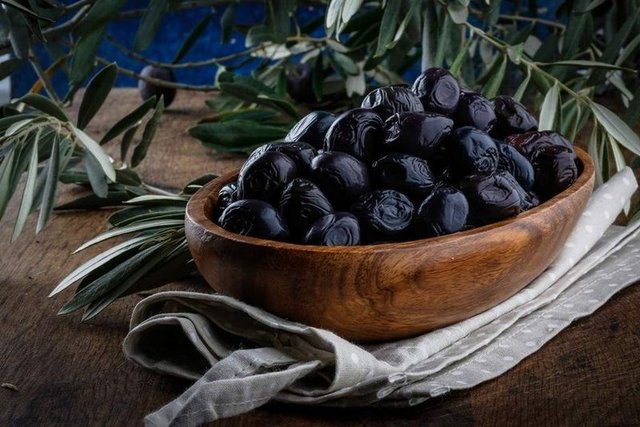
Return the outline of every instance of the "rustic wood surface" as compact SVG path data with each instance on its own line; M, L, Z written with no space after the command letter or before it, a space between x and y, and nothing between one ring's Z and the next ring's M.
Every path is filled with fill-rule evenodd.
M360 342L378 342L411 337L460 321L489 309L518 292L548 267L562 248L591 195L594 181L594 167L587 153L577 148L584 171L572 186L537 208L500 222L446 236L419 241L348 247L313 247L243 236L221 229L212 218L220 189L237 178L237 173L231 172L209 183L194 195L187 206L186 235L190 250L201 273L214 289L291 320L330 330L349 340Z
M71 293L48 300L47 295L56 283L80 263L98 252L100 248L78 255L70 255L75 248L104 228L109 211L57 214L44 233L33 237L33 217L29 223L29 230L12 246L9 242L16 205L15 201L0 227L0 382L16 386L0 387L0 425L140 425L144 415L172 399L187 387L187 383L149 372L125 360L121 348L131 310L140 297L132 296L118 302L92 321L81 325L78 315L56 316L56 312ZM467 391L456 392L411 409L393 410L352 409L334 411L271 404L246 415L215 423L222 426L275 425L290 426L367 425L639 425L640 419L640 287L634 286L620 293L593 315L570 326L539 351L499 378ZM175 105L166 114L157 140L141 169L145 177L157 185L179 186L200 173L210 171L221 173L234 169L242 162L242 157L218 155L202 147L185 133L187 126L207 114L202 96L179 93ZM114 93L88 132L95 136L104 132L112 122L138 103L135 91L123 90ZM206 290L202 283L170 284L169 288ZM60 199L71 198L72 189L66 189Z

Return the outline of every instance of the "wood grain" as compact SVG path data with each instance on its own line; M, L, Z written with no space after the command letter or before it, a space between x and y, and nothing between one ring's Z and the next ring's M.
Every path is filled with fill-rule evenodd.
M590 197L594 181L593 165L587 153L577 148L584 170L572 186L540 206L508 220L447 236L400 243L344 247L307 246L243 236L223 230L211 219L221 186L237 180L237 173L230 173L211 182L194 195L187 206L186 231L190 249L200 272L214 289L291 320L330 330L347 339L359 342L384 341L410 337L460 321L485 311L515 294L546 269L561 249Z
M187 383L149 372L127 361L121 351L121 343L127 331L129 315L139 296L131 296L119 301L89 323L80 324L78 315L60 317L55 314L71 293L50 300L46 296L58 281L83 261L96 254L101 247L71 257L72 250L105 228L108 211L57 214L47 229L36 237L29 230L13 245L8 244L16 208L15 200L8 215L0 224L0 383L13 383L19 391L0 388L0 426L61 425L141 425L144 415L175 397L187 387ZM620 293L593 315L577 322L565 330L539 351L499 378L468 391L454 393L414 408L398 410L352 409L345 410L269 405L245 415L213 423L218 426L317 426L512 425L640 425L640 367L638 352L640 345L640 286L635 286ZM205 113L203 96L179 93L174 105L180 114L168 113L162 124L159 139L150 149L150 156L162 164L143 163L144 175L158 185L176 186L205 171L224 173L238 167L242 157L221 157L203 148L186 136L184 130ZM88 131L96 136L138 103L136 91L118 90L112 96ZM207 289L203 283L187 282L169 285L166 289ZM61 196L62 201L72 195L70 186Z

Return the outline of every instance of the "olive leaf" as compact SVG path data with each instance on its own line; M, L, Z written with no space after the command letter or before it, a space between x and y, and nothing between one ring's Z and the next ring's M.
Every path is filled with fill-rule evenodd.
M101 107L108 95L115 82L117 75L117 66L113 63L106 66L97 73L91 80L87 86L78 113L77 128L84 129Z
M560 101L560 94L559 87L556 83L546 94L541 107L539 119L539 130L552 130L557 119L558 105Z
M640 138L626 123L610 110L602 105L592 101L591 108L595 118L602 127L610 134L613 139L632 152L637 155L640 155Z

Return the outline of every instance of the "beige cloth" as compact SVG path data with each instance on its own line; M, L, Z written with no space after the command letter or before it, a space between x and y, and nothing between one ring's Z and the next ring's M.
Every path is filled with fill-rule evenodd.
M131 321L131 330L124 342L124 351L128 357L146 368L196 381L179 397L145 418L147 425L194 425L246 412L271 400L310 405L354 406L371 405L403 406L414 405L451 390L469 388L500 375L537 350L574 320L592 313L618 291L635 282L640 276L640 243L637 238L640 222L622 228L610 225L638 186L632 172L628 167L597 189L560 255L548 269L522 291L492 309L464 321L418 337L377 345L360 346L349 342L330 332L286 320L226 296L185 292L164 292L148 297L136 306Z

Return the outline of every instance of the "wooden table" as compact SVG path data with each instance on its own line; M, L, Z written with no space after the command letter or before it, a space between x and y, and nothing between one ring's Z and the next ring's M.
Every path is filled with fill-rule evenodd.
M139 296L133 296L120 300L95 319L81 324L79 315L57 316L56 312L71 295L70 291L51 299L46 298L56 283L83 261L96 254L100 248L71 256L72 251L104 228L109 211L79 212L56 214L47 229L37 236L33 236L34 218L30 219L26 233L13 245L9 243L17 205L15 199L0 226L0 382L16 385L17 391L0 388L0 425L80 425L97 424L120 425L139 424L146 414L174 398L187 387L188 383L152 373L126 360L121 349L121 342L127 332L129 315ZM531 425L605 425L640 424L640 287L634 286L620 293L593 315L570 326L539 351L502 376L468 391L456 392L411 409L395 410L356 409L335 411L280 405L269 405L243 416L221 421L217 425L409 425L422 424L447 425L494 424ZM242 156L220 155L204 148L185 132L188 127L207 114L203 96L180 92L174 105L165 115L157 138L140 170L152 184L177 187L204 172L222 173L238 166L243 160ZM87 132L96 137L104 133L111 123L135 107L139 101L134 90L118 90L113 93ZM205 290L201 283L168 284L167 288L190 288ZM64 189L60 199L65 200L73 196L74 188Z

